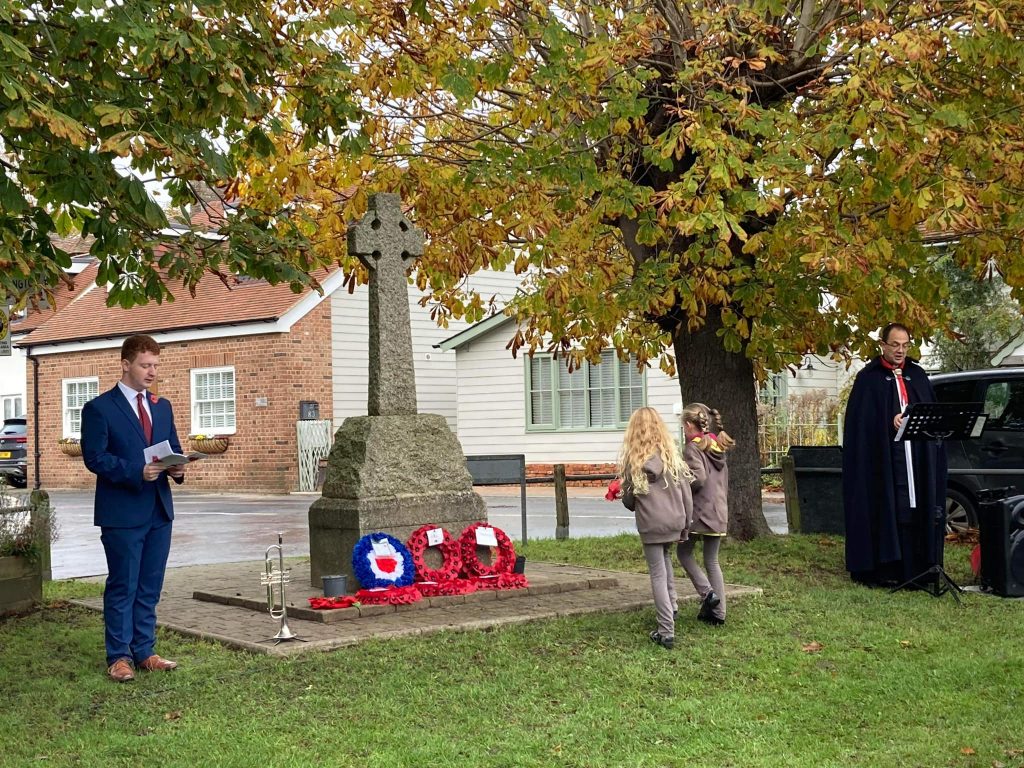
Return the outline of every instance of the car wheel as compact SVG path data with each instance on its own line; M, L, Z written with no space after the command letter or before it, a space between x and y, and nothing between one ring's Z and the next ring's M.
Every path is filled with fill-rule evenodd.
M971 528L977 528L977 516L974 502L967 495L955 490L947 489L946 498L946 533L963 532Z

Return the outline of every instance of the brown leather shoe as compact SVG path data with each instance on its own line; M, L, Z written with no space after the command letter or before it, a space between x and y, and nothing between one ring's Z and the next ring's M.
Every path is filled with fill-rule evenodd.
M135 679L135 675L130 660L126 658L119 658L107 670L108 677L113 681L121 683L131 681Z
M158 655L154 654L138 664L139 667L148 671L167 671L175 669L178 665L177 662L162 658Z

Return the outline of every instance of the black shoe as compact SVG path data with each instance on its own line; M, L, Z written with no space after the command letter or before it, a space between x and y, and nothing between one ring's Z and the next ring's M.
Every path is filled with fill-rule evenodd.
M720 626L725 624L725 619L717 617L713 613L709 613L706 615L702 615L698 614L698 619L713 626Z
M697 615L698 619L703 620L712 615L713 609L717 607L720 603L720 599L714 591L710 590L703 598Z
M655 643L666 649L671 650L674 648L674 637L663 637L656 629L649 634L650 639Z

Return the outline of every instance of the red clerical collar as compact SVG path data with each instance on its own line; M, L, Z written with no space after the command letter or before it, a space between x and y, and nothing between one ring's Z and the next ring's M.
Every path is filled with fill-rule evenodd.
M888 361L883 357L879 357L880 361L883 367L889 370L896 370L898 367L902 372L902 368L894 365Z

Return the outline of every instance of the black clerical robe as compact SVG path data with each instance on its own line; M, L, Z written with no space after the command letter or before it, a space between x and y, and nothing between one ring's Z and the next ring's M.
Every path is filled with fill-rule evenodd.
M905 443L895 441L896 430L892 421L901 409L895 374L877 357L856 376L846 411L843 441L843 496L846 536L846 567L855 580L873 584L896 585L916 577L933 565L941 565L945 525L946 459L941 444L931 441L911 441L910 461L913 476L908 479ZM923 369L913 361L905 360L902 370L909 403L935 401L934 391ZM919 580L919 585L927 584L928 578Z

